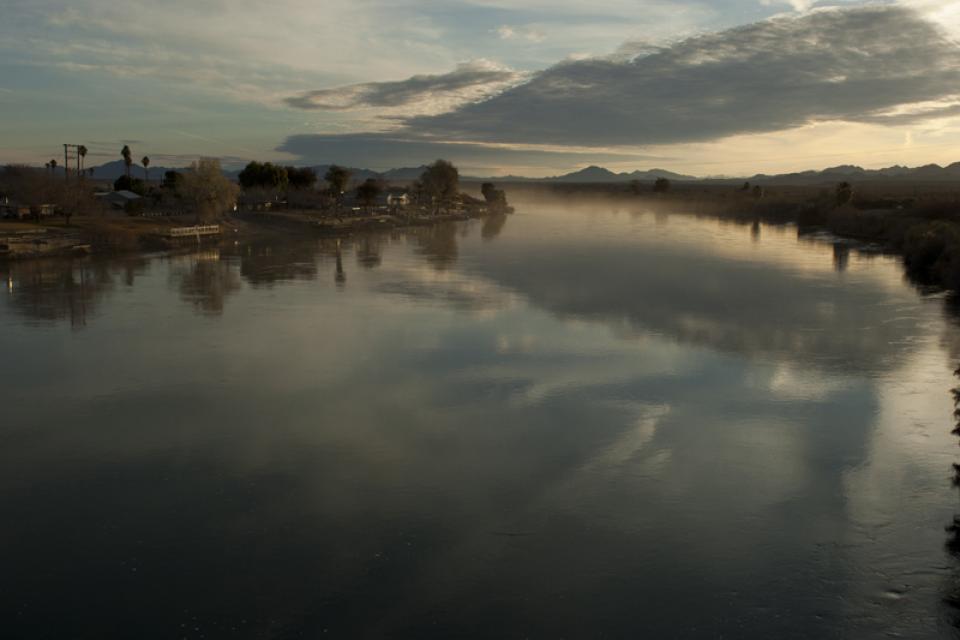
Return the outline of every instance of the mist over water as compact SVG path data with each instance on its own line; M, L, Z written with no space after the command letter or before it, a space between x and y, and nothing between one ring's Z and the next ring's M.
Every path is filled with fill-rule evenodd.
M405 637L774 637L783 638L952 637L955 613L945 602L956 590L960 568L944 548L945 528L959 507L950 479L957 451L951 430L953 370L960 361L960 333L941 296L923 296L906 280L896 259L797 236L796 229L654 214L609 204L584 207L528 202L510 216L345 239L265 240L167 256L0 264L0 345L11 366L0 368L0 608L4 637Z

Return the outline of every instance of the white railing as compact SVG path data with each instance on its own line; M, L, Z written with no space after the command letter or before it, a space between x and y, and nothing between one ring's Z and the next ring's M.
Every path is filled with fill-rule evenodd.
M179 227L170 229L168 235L171 237L186 237L212 235L220 234L221 231L219 225L198 225L200 226L186 227Z

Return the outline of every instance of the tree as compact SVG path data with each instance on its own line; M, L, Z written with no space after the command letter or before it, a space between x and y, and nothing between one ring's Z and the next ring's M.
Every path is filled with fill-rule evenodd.
M853 197L853 186L848 182L845 181L838 184L836 188L836 202L838 206L843 206L851 202Z
M239 192L239 187L223 175L219 160L209 158L205 158L191 164L190 170L183 175L180 191L185 201L193 205L198 221L202 218L212 218L227 211L235 205Z
M331 165L325 174L324 179L327 182L330 193L334 198L338 207L351 175L351 173L348 169L335 165Z
M144 171L144 178L145 182L149 183L149 179L148 168L150 163L150 159L148 156L144 156L141 161Z
M121 151L121 154L125 167L126 176L129 178L130 174L130 168L132 164L132 153L128 145L124 145Z
M414 202L419 204L423 203L424 199L425 193L422 181L420 179L416 179L410 183L410 190L413 195Z
M751 185L749 181L745 182L744 183L741 188L740 191L744 192L748 192L751 191Z
M317 181L317 176L314 170L309 167L299 168L291 166L284 167L288 177L289 187L296 190L309 189L313 188Z
M20 204L28 207L39 223L44 209L52 205L63 212L71 199L71 194L64 183L40 168L23 165L7 165L0 170L0 191Z
M84 145L78 145L77 149L79 161L79 165L78 176L82 179L84 172L83 166L88 150Z
M672 185L670 180L664 177L661 177L656 179L653 187L653 191L657 193L665 193L670 191Z
M146 194L146 185L142 180L124 175L116 179L113 186L115 191L129 191L142 196Z
M448 209L458 195L459 185L459 172L453 164L445 160L439 159L432 164L428 166L421 176L420 180L426 193L431 197L436 213L440 210L441 206Z
M183 174L173 170L169 170L164 173L165 174L161 183L161 188L177 191L183 179Z
M288 173L285 168L268 162L262 163L253 160L238 174L238 180L244 189L262 188L283 191L287 188L289 181Z
M58 164L56 159L51 159L49 163L48 164L49 169L50 167L51 174L55 173L56 168Z
M490 182L486 182L481 185L481 192L491 210L499 210L506 207L506 196L504 191L496 188L494 184Z
M762 199L764 195L764 191L763 187L759 185L755 185L752 189L752 194L755 199Z
M380 181L374 178L367 178L357 189L357 196L360 201L363 202L365 207L369 209L370 205L375 201L377 197L383 190L383 186Z

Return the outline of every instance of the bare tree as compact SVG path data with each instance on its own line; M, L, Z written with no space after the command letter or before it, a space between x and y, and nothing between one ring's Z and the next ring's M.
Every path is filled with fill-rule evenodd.
M197 216L197 220L213 218L226 212L235 205L240 191L239 187L224 176L218 159L204 158L191 164L190 170L184 173L178 190L184 200L192 205Z

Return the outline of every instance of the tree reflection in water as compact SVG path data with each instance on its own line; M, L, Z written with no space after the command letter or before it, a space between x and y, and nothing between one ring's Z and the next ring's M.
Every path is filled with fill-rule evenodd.
M117 276L121 275L125 286L133 286L136 276L146 272L148 262L145 258L134 257L106 262L87 258L77 259L43 259L14 261L0 265L0 272L5 283L11 307L18 313L34 321L53 323L68 320L73 329L82 329L95 314L104 298L116 289Z
M452 268L459 256L458 234L468 236L475 228L472 224L445 223L384 233L361 234L353 238L261 239L245 244L215 247L189 254L173 255L163 258L169 265L168 284L181 298L203 314L219 315L223 313L228 298L240 290L244 281L253 287L271 287L280 282L317 279L319 271L332 260L336 287L341 290L346 287L345 257L352 249L357 266L366 270L382 267L386 245L413 240L417 253L439 272ZM134 287L138 276L146 272L154 258L129 256L100 259L87 257L26 260L0 263L0 278L5 283L10 307L17 313L33 321L55 323L68 320L74 329L84 328L107 296L118 289ZM480 235L486 240L496 238L505 227L507 215L490 215L481 222Z
M341 290L346 286L346 275L343 268L341 245L340 239L337 239L336 243L335 262L336 265L335 270L335 282L338 289Z
M833 255L834 267L837 272L843 272L847 270L849 264L850 254L850 248L848 244L844 242L833 242Z
M484 219L481 230L481 237L486 240L491 240L499 236L505 225L507 220L507 213L495 213L489 215Z
M370 234L362 237L357 241L355 251L357 262L363 269L372 269L380 266L382 261L382 254L383 236L376 234Z
M176 256L171 259L170 281L178 288L181 298L193 305L195 309L211 315L219 315L223 312L225 300L232 294L240 289L240 278L234 265L228 260L221 259L219 248L183 256Z
M451 267L456 263L459 253L457 237L457 223L447 222L414 229L412 233L418 244L418 253L426 258L427 262L437 270L442 271Z
M953 574L950 578L944 592L944 601L950 608L950 621L955 628L960 629L960 566L955 566ZM960 563L960 515L954 515L953 521L946 529L948 534L946 548L956 561ZM951 433L960 437L960 385L951 389L954 403L954 414L955 426ZM960 464L954 463L952 483L953 487L960 488ZM960 378L960 366L954 372L954 376Z
M256 241L241 247L238 253L240 262L240 274L242 279L254 287L271 287L279 282L303 280L311 281L317 279L318 269L316 258L317 252L316 242L291 241L287 242L271 242Z

